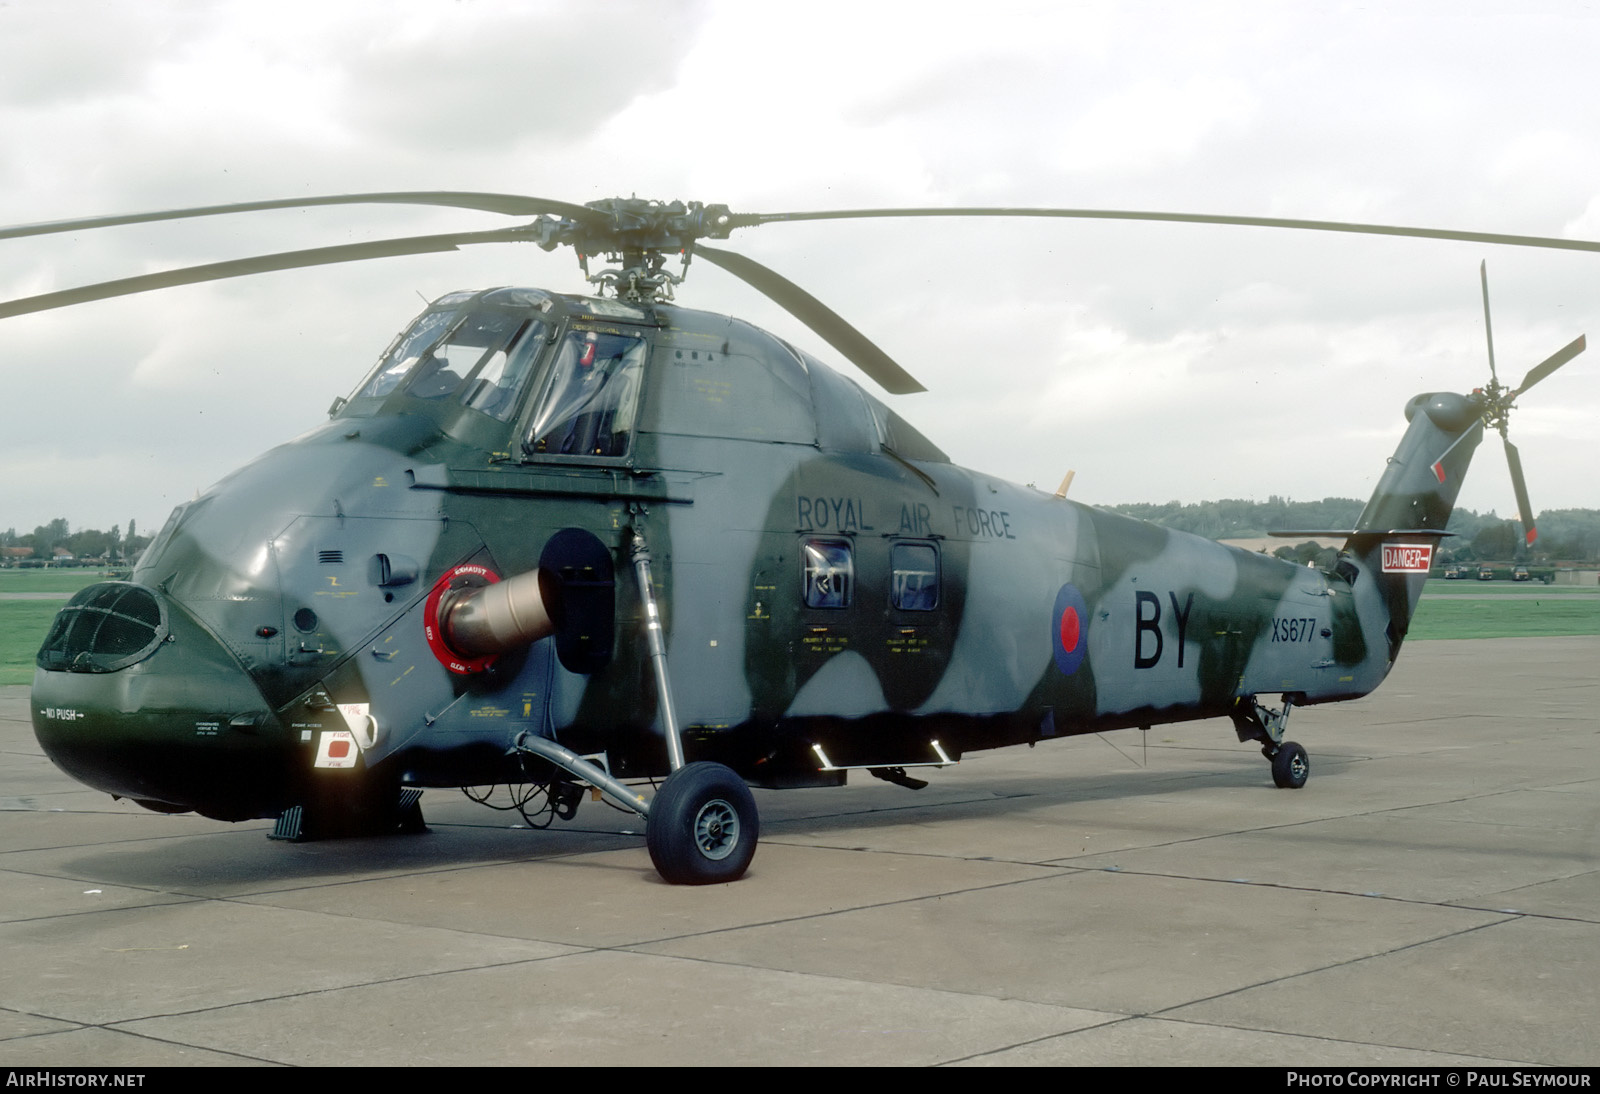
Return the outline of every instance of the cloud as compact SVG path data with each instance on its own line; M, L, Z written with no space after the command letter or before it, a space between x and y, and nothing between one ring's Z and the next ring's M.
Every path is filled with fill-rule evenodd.
M639 96L671 86L704 18L702 4L619 0L604 4L464 5L409 5L406 14L375 29L364 43L351 42L341 59L346 94L334 106L345 126L363 136L443 159L439 168L448 174L457 158L553 140L558 148L595 131Z
M300 194L441 187L533 193L582 202L616 194L718 201L756 210L949 203L1167 209L1349 219L1600 237L1600 102L1590 93L1594 20L1580 7L1203 5L928 2L910 19L901 5L503 2L56 3L0 3L0 120L12 151L0 165L10 222ZM1381 469L1399 431L1398 409L1414 391L1480 383L1485 364L1476 265L1490 259L1498 358L1515 375L1600 320L1593 255L1520 253L1471 245L1177 225L888 220L766 227L730 241L826 300L934 389L894 406L962 461L1012 477L1057 479L1064 464L1083 471L1074 495L1114 501L1226 493L1354 493ZM6 321L7 440L55 463L45 490L11 487L0 500L110 497L102 525L134 516L154 528L170 501L304 427L355 380L425 298L456 288L513 283L582 290L571 255L487 246L421 258L275 274ZM0 242L0 283L8 297L153 269L278 250L507 223L503 218L439 210L343 207ZM1529 396L1527 465L1536 503L1600 505L1582 411L1600 406L1600 369L1583 357ZM742 315L832 360L815 335L738 282L696 262L682 303ZM1295 436L1296 457L1277 459L1272 438ZM0 521L33 527L54 512Z

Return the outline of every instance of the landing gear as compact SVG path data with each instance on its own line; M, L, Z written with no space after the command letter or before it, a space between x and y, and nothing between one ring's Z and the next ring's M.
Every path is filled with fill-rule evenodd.
M603 790L614 802L646 818L646 843L654 865L664 880L674 884L708 884L732 882L743 875L753 857L759 833L758 812L748 786L733 770L719 763L698 762L681 766L670 774L650 802L616 780L606 771L554 741L524 733L518 736L514 748L541 758Z
M1279 712L1263 706L1255 696L1243 696L1237 700L1231 715L1240 741L1253 740L1262 743L1262 754L1270 760L1274 783L1278 788L1298 789L1304 786L1309 776L1309 761L1305 749L1296 742L1283 740L1287 721L1295 701L1295 694L1284 694L1284 707Z
M1267 753L1270 759L1274 782L1278 788L1297 789L1303 787L1309 777L1309 763L1307 754L1304 748L1296 742L1286 741L1278 745L1275 751Z
M669 776L650 803L645 838L654 865L664 880L674 884L708 884L732 882L743 875L753 857L760 829L754 799L744 781L725 765L698 761L682 767Z
M745 782L729 767L711 762L686 763L673 699L662 626L650 576L650 556L642 530L635 524L632 530L631 550L641 603L645 610L647 639L656 685L659 714L671 772L646 808L646 843L655 867L663 879L672 884L707 884L733 882L744 874L754 854L759 827L755 802ZM634 515L642 515L642 508L635 506Z

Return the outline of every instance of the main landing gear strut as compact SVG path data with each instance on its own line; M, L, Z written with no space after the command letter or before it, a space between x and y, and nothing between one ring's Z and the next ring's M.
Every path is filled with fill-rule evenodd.
M760 832L755 800L743 778L719 762L685 762L673 699L659 610L652 588L648 550L641 533L635 529L632 546L634 566L646 623L646 636L657 687L659 714L666 739L670 773L649 802L594 764L553 741L523 733L513 747L538 756L600 789L615 801L646 819L646 845L657 871L665 881L675 884L707 884L733 882L745 873L753 857Z
M1231 716L1240 741L1253 740L1261 742L1263 755L1270 761L1274 783L1280 788L1298 789L1305 785L1310 771L1307 751L1297 742L1284 740L1286 725L1294 703L1294 695L1285 694L1282 711L1276 711L1262 705L1255 696L1244 696L1237 700Z
M759 828L755 801L745 782L731 768L712 762L686 763L673 699L660 616L650 576L650 555L642 532L635 527L631 547L637 583L646 618L646 636L657 687L659 715L665 735L671 772L652 800L646 820L646 841L654 866L666 882L678 884L705 884L735 881L744 874L754 854Z

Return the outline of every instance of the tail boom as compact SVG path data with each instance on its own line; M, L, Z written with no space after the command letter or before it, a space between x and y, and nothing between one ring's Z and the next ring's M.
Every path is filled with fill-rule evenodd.
M1450 533L1445 531L1472 457L1484 434L1483 401L1477 396L1433 392L1413 398L1405 410L1410 425L1341 552L1340 571L1349 581L1360 605L1381 611L1385 618L1384 635L1391 665L1407 632L1440 539ZM1362 583L1377 591L1377 602L1357 588Z

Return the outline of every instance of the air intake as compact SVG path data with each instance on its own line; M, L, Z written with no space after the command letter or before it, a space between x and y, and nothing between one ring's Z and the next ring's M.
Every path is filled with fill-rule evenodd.
M106 582L87 587L76 594L57 615L35 661L38 667L47 671L106 673L126 668L150 655L167 635L167 622L162 602L150 589L129 582Z

